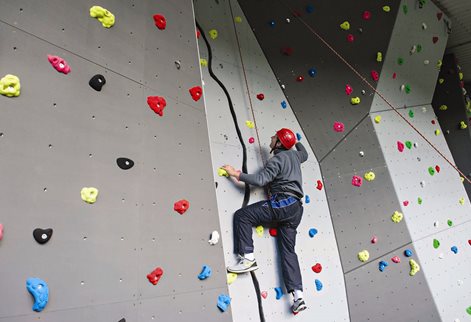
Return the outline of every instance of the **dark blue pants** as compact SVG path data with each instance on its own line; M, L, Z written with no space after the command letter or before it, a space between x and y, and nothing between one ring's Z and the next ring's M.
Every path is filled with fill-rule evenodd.
M261 225L273 227L277 227L277 240L278 248L281 258L281 265L284 282L288 293L297 290L303 290L301 273L295 248L297 229L302 217L303 211L302 201L292 197L278 194L273 196L269 201L261 201L240 209L235 212L233 220L234 238L234 253L242 255L248 253L253 253L254 249L252 235L252 227ZM271 210L268 202L271 202L272 208Z

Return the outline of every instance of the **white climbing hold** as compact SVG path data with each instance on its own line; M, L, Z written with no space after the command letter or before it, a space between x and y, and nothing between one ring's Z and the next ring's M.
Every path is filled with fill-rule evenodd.
M425 30L427 29L427 27L426 23L422 23L422 29Z
M216 245L218 243L220 236L218 232L219 231L214 231L211 233L210 240L207 242L211 245Z
M438 259L444 259L444 253L439 253L438 257L440 258Z
M431 62L429 60L424 60L424 65L427 65Z
M435 221L434 224L435 227L438 227L439 225L439 221Z

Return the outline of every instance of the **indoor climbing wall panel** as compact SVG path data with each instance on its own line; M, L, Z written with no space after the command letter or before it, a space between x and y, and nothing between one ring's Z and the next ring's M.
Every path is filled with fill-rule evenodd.
M317 189L317 180L323 181L313 151L292 111L282 90L237 2L225 0L217 2L197 0L195 4L195 15L209 41L213 55L212 69L230 93L248 155L247 165L249 173L253 173L261 168L268 157L270 138L278 128L288 127L300 135L300 140L308 150L309 158L302 166L305 193L303 218L298 230L296 248L300 263L304 286L304 294L308 309L295 317L299 321L310 321L316 319L334 321L349 321L344 282L334 234L325 195L324 188ZM202 67L206 107L215 176L218 167L224 164L230 164L240 169L242 165L242 150L230 112L229 105L222 89L209 75L208 67ZM282 281L275 238L271 237L267 226L260 238L254 229L255 256L260 269L256 272L262 293L267 291L267 297L261 301L266 321L283 321L293 317L290 308L292 297L287 293ZM217 193L223 243L226 265L235 263L233 251L232 219L234 212L241 207L243 200L243 186L223 177L217 177ZM238 277L229 287L234 321L259 321L257 299L252 280L249 273ZM266 198L264 190L252 187L250 204ZM199 46L202 59L208 60L208 52L205 42L200 37ZM322 271L316 274L311 268L317 263L322 264ZM277 301L275 290L279 286L285 294ZM245 124L247 120L256 122L256 130L248 128ZM235 31L238 35L244 66L242 67ZM217 30L218 36L214 39L210 38L209 30ZM319 232L313 237L308 236L311 227ZM324 287L318 291L315 284L317 278ZM255 97L260 93L265 94L262 101ZM246 71L249 93L247 89L243 69ZM253 144L248 142L251 137L255 139ZM286 107L281 106L284 100Z
M232 321L230 311L223 313L217 308L218 295L228 293L221 243L212 246L207 243L211 232L220 229L203 98L194 102L187 89L201 85L192 1L148 3L113 1L104 1L100 4L115 14L115 25L107 30L89 14L91 1L43 1L39 4L28 1L2 4L0 16L0 75L12 74L20 77L21 93L18 97L0 96L0 165L3 170L0 197L3 209L0 219L3 229L0 250L2 261L0 272L0 321L19 322L37 320L58 321ZM42 278L50 288L48 302L42 312L32 312L33 299L26 289L26 280L32 277ZM160 117L147 105L147 96L165 96L167 106ZM48 54L63 57L71 69L69 74L58 73L48 61ZM48 243L40 244L32 238L35 228L53 228ZM81 199L81 189L94 186L99 192L95 203L89 204ZM104 75L106 82L99 92L87 83L96 74ZM154 24L153 13L166 16L168 26L160 31ZM190 207L182 214L174 211L174 203L183 199L189 200ZM197 279L204 265L212 267L212 275L206 280ZM158 267L164 269L160 280L147 275ZM118 167L117 160L121 156L129 159Z

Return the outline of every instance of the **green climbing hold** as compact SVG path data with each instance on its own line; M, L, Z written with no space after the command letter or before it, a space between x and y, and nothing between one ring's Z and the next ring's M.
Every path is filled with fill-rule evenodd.
M449 219L447 222L447 223L450 228L453 224L452 220Z
M433 246L435 249L439 248L440 244L440 242L436 239L434 239L433 242Z
M398 65L403 65L404 61L405 60L401 57L400 56L397 60Z
M418 204L421 205L423 200L421 199L423 198L418 197Z
M411 149L412 145L412 142L411 141L407 141L406 140L405 145L408 149Z
M471 306L469 306L466 310L466 311L470 316L471 314Z
M435 169L433 167L429 167L428 170L429 173L432 177L435 173Z
M416 47L417 54L418 53L422 51L422 45L420 44L419 43Z
M411 92L411 88L409 84L406 84L404 88L407 95L408 94ZM410 111L409 114L410 116ZM412 113L413 115L413 112Z
M413 110L409 110L408 114L410 118L413 118L414 116L414 111ZM408 93L407 90L407 85L406 88L406 93ZM409 91L410 93L410 90Z
M404 14L407 14L408 13L408 9L407 5L403 5L402 9L403 9Z

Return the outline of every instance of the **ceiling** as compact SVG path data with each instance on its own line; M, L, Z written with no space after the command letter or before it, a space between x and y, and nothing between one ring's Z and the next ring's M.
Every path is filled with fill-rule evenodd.
M447 47L446 53L453 53L457 59L460 66L461 66L465 82L471 83L471 0L431 0L451 19L452 25L452 31L449 37Z

